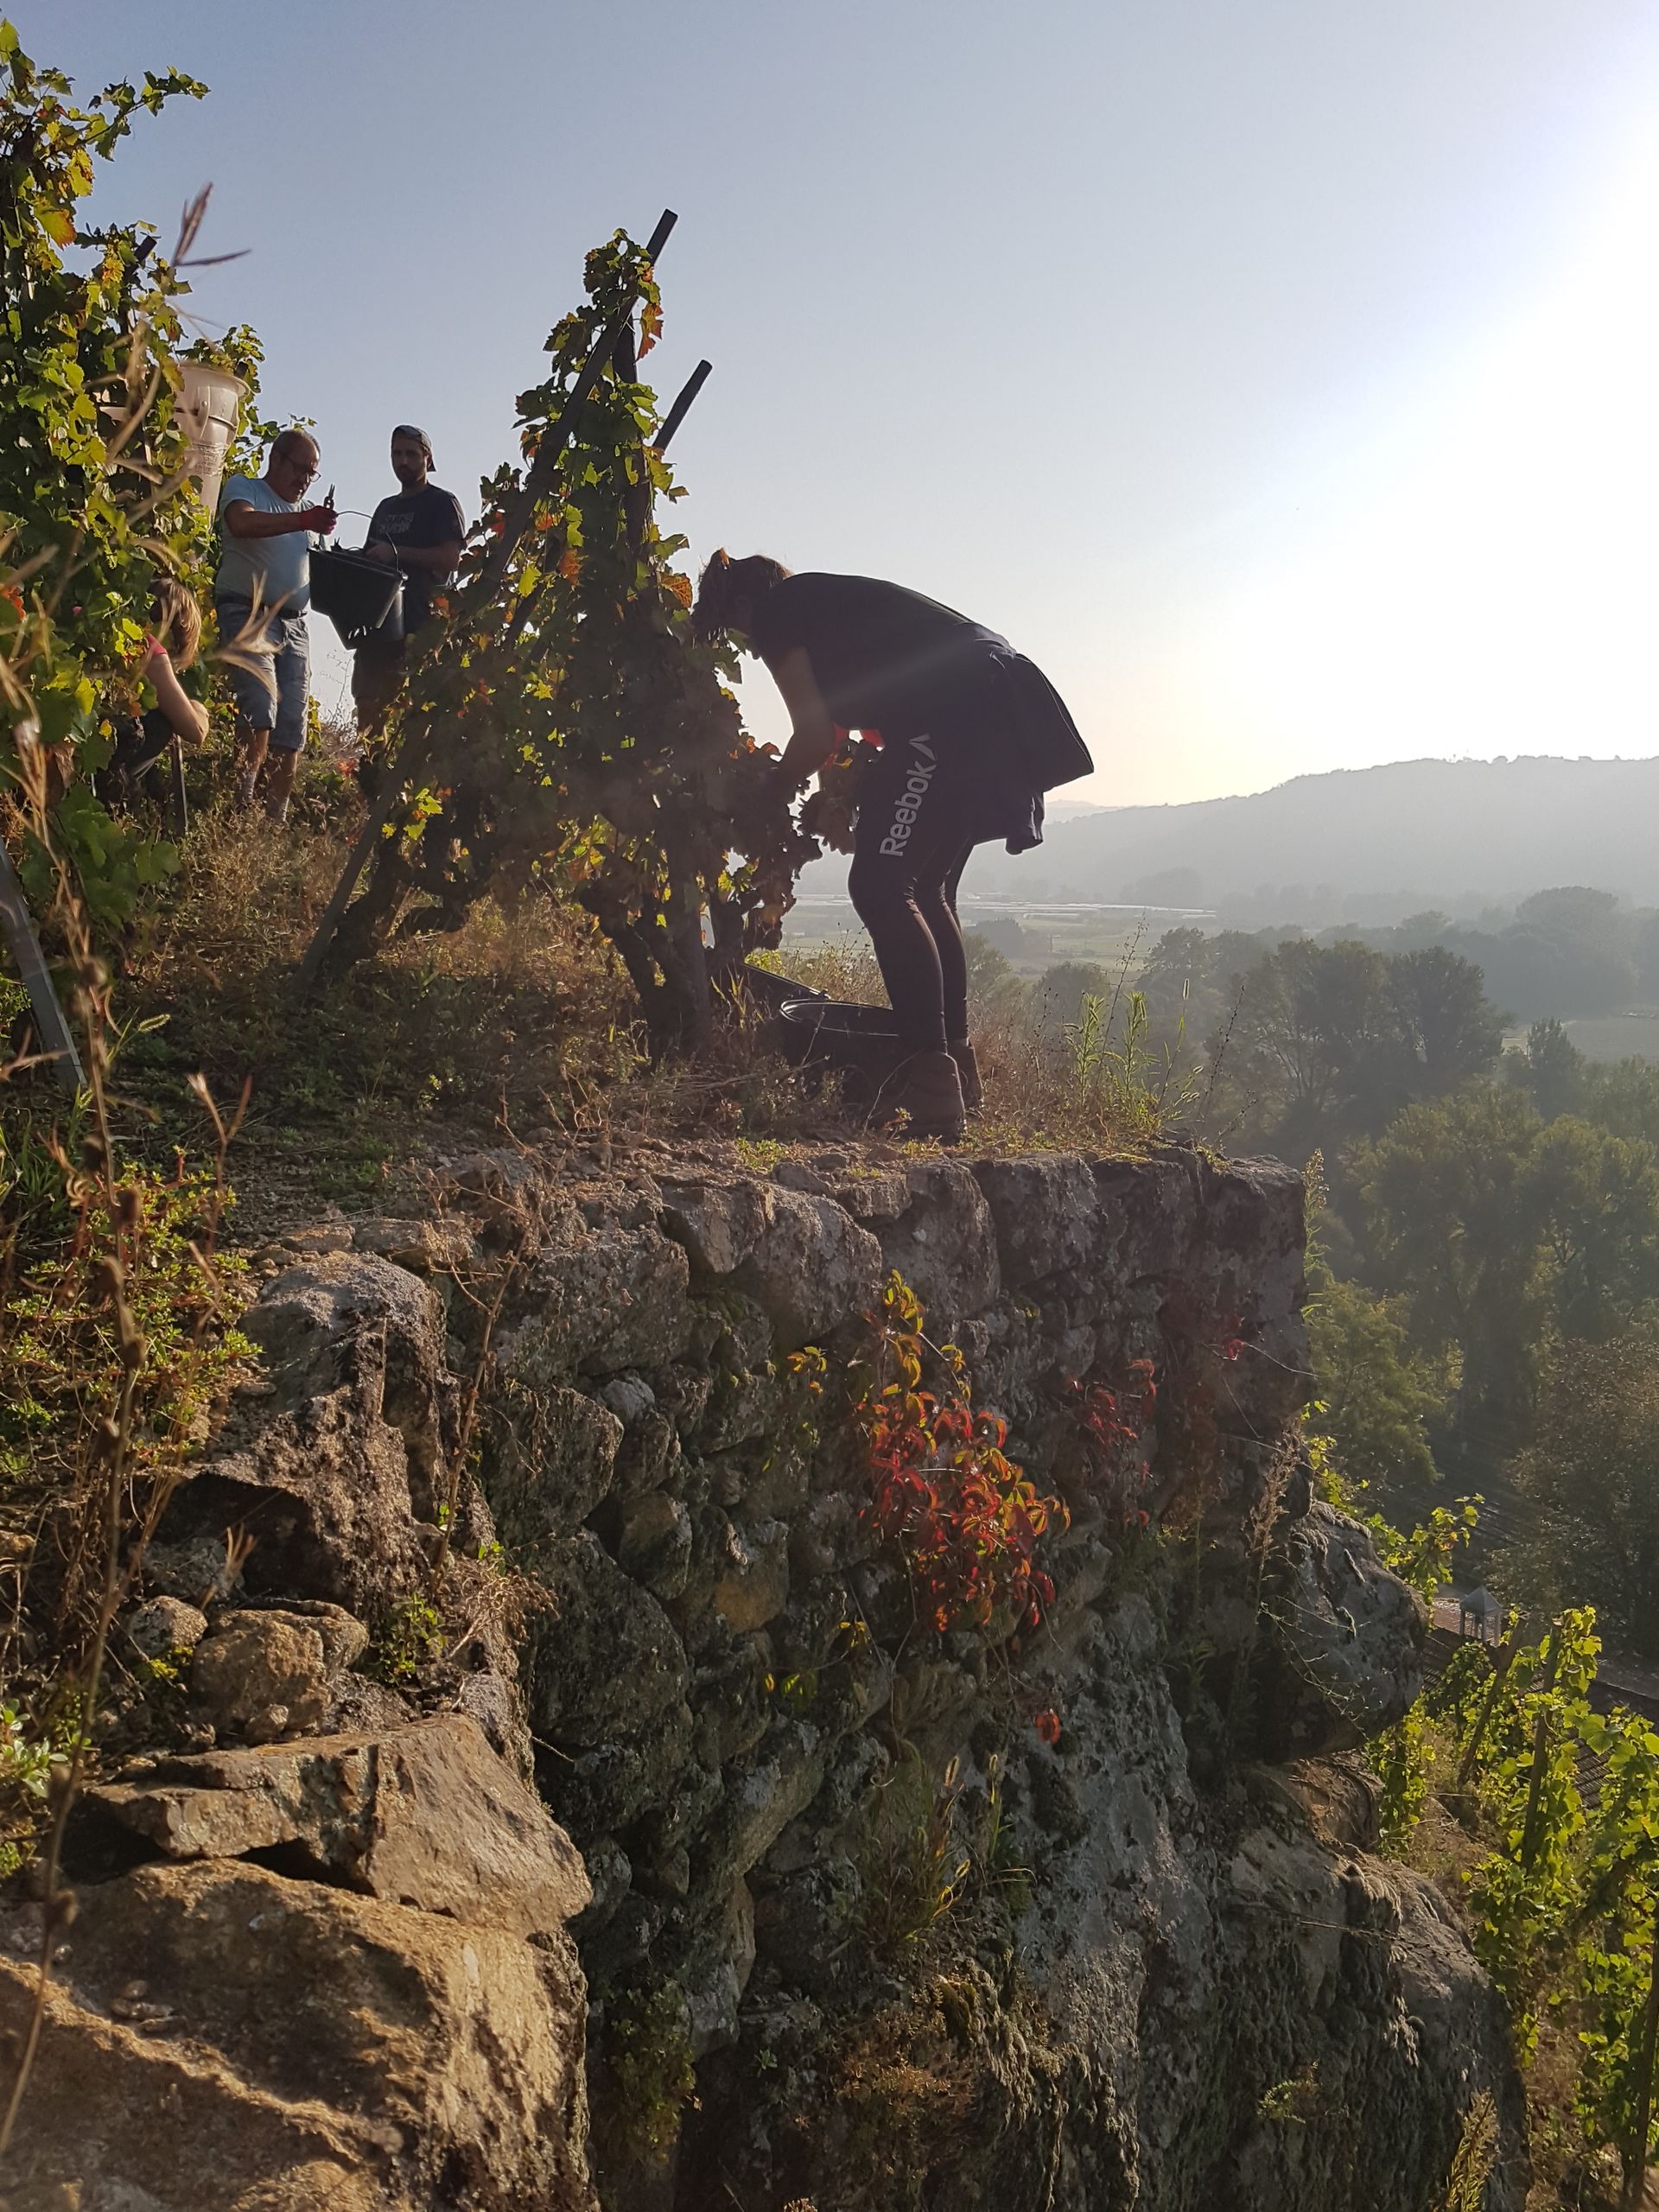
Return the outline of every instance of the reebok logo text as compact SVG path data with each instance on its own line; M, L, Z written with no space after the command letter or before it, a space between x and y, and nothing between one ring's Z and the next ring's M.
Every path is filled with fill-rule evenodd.
M930 738L920 734L910 741L918 758L899 795L891 826L880 848L881 855L901 858L914 826L920 807L938 765Z

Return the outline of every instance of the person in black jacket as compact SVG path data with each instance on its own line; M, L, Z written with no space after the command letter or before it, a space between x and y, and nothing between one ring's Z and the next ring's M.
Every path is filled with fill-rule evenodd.
M1093 761L1065 706L1044 675L995 632L902 586L857 575L791 572L764 555L734 560L719 550L702 575L696 612L700 635L726 634L764 661L788 705L793 730L779 770L792 791L826 766L847 730L880 734L861 781L849 894L869 935L897 1021L901 1058L879 1102L920 1134L959 1136L980 1089L968 1027L966 962L955 900L963 870L975 845L1000 837L1014 854L1041 842L1045 792L1092 772Z

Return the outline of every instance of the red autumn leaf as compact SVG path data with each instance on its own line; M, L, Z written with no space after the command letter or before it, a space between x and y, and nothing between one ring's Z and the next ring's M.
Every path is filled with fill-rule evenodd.
M1033 1719L1033 1726L1038 1736L1046 1744L1052 1746L1057 1743L1061 1733L1062 1723L1058 1712L1050 1707L1037 1713Z

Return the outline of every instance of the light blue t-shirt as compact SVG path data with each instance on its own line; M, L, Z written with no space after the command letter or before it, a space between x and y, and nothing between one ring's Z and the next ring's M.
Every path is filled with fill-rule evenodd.
M218 595L252 600L257 594L263 607L296 610L309 604L308 561L314 541L310 533L298 531L268 537L238 539L222 525L226 510L232 502L241 502L264 512L297 513L300 504L283 499L266 480L234 474L225 481L217 507L221 526L221 551L214 584Z

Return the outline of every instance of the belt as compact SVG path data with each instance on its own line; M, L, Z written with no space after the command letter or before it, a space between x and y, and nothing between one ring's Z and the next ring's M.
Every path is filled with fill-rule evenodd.
M278 619L288 620L303 618L309 609L308 605L291 605L280 607L263 607L259 610L262 619ZM215 595L220 603L233 607L245 607L252 614L254 603L245 594L219 593Z

